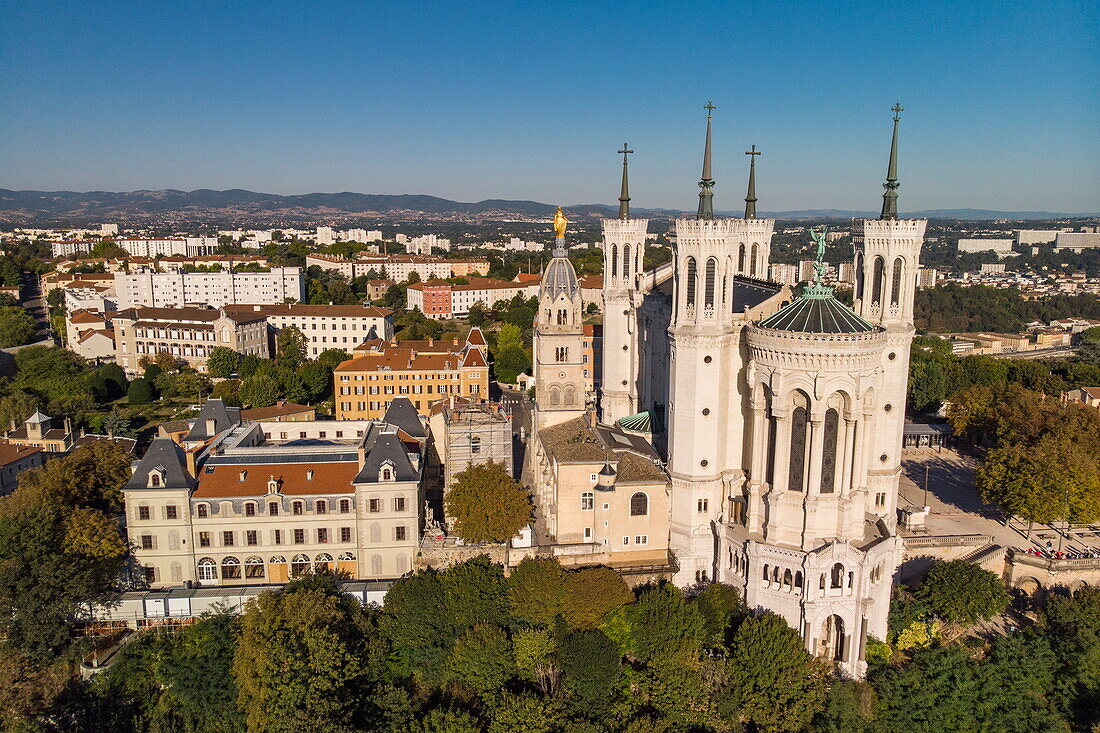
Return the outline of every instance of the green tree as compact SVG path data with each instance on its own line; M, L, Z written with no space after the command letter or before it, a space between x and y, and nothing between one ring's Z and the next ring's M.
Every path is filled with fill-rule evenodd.
M746 614L747 610L737 588L720 583L713 583L707 585L700 594L693 599L693 604L702 616L704 624L704 645L713 649L728 650L729 637L735 626Z
M238 392L238 396L242 403L254 408L266 407L276 404L280 397L279 385L271 380L259 375L255 375L242 380Z
M554 733L560 729L564 719L563 705L558 699L526 693L515 694L508 692L503 692L492 699L488 711L489 725L485 733L514 733L520 731L527 733Z
M7 348L26 344L33 340L37 329L36 323L33 317L21 307L15 306L0 307L0 348Z
M477 301L470 306L467 317L467 322L473 327L482 327L488 322L489 318L488 312L485 306L481 301Z
M621 652L618 646L601 631L594 629L576 631L567 635L559 644L559 658L562 671L562 683L572 699L572 707L583 714L598 717L609 708L612 692L618 684L621 674Z
M303 730L341 732L354 728L358 698L367 679L367 644L369 628L364 612L355 600L341 593L333 581L310 581L291 583L285 589L265 591L252 601L241 620L241 634L232 669L238 689L238 704L245 714L249 731L298 731Z
M516 669L522 678L536 683L544 694L551 694L556 690L560 672L555 660L556 645L552 632L544 628L530 628L517 631L513 636L513 652Z
M1033 521L1048 522L1063 520L1075 522L1093 522L1100 516L1100 465L1095 445L1060 437L1052 433L1034 445L1012 443L997 447L988 453L975 473L975 486L983 500L996 505L1006 513Z
M565 600L565 584L566 574L557 559L528 557L522 560L508 578L508 593L512 615L523 622L534 625L551 626L556 618L562 614Z
M620 575L609 567L599 566L574 571L567 574L565 584L565 598L563 604L563 614L570 625L576 628L593 628L609 612L634 600L634 596Z
M1076 723L1079 730L1093 730L1100 721L1100 712L1094 702L1100 698L1100 589L1087 587L1076 591L1069 597L1051 594L1039 612L1045 638L1049 640L1056 663L1053 688L1051 697L1062 710Z
M154 393L152 388L147 380L143 378L136 378L131 382L127 392L127 396L129 404L134 405L141 405L150 403L154 398Z
M806 651L799 635L789 627L784 619L770 612L746 619L736 631L731 646L730 673L740 698L740 718L763 733L802 730L822 706L825 696L827 674L823 665Z
M351 356L347 351L336 348L331 348L325 350L318 355L317 362L331 371L345 361L349 360Z
M495 378L504 384L516 384L519 374L528 373L531 368L531 357L523 347L512 344L502 347L498 346L493 354L494 360L493 365Z
M445 501L447 515L453 518L452 527L453 533L469 542L504 542L512 538L531 521L532 509L529 494L522 486L508 475L502 464L490 463L472 465L457 475L453 485L446 494Z
M40 408L40 401L36 396L26 391L16 390L0 398L0 425L5 429L13 423L17 426L21 425Z
M959 624L971 624L988 619L1004 611L1011 599L1001 579L994 574L964 560L955 560L933 564L916 595L918 599L926 603L934 614L948 623Z
M455 641L448 664L450 677L462 683L483 695L501 688L505 681L514 675L516 670L513 658L511 641L503 630L493 624L478 624L468 630Z
M333 385L333 373L328 367L316 362L310 362L303 365L297 372L297 381L309 401L314 402L322 399L331 392Z
M307 361L307 340L304 334L295 326L289 326L282 329L278 334L276 341L276 362L280 365L295 370Z
M217 346L212 349L208 356L206 366L207 372L210 376L218 378L225 378L236 372L240 363L240 354L230 348L222 346Z

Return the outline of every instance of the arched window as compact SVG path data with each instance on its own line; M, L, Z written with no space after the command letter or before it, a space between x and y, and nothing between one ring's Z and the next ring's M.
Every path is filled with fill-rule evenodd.
M855 298L861 301L864 297L864 278L863 266L864 264L862 252L857 252L855 258L854 269L856 282L855 283Z
M806 448L807 416L807 409L800 405L791 412L790 458L788 480L788 489L795 491L804 491L804 467Z
M746 257L746 249L745 244L742 243L739 247L738 258L738 271L741 275L745 273Z
M310 561L307 555L301 554L293 556L291 563L291 572L292 576L298 576L307 573L310 569Z
M556 386L552 386L550 389L550 397L549 402L551 406L559 406L561 401L560 389Z
M612 244L611 249L611 278L617 277L618 271L617 267L618 257L617 245Z
M315 572L323 574L331 574L334 568L332 556L326 553L323 553L316 556L314 568Z
M221 564L221 576L223 580L237 579L241 579L241 568L239 560L234 557L230 556L222 559Z
M793 573L789 568L784 571L782 582L788 592L793 588Z
M245 579L263 579L265 575L264 563L262 559L253 555L245 560Z
M836 408L831 408L826 411L824 422L824 435L821 443L823 452L822 459L821 493L832 493L835 489L835 480L837 460L837 453L839 422L839 414Z
M728 275L723 273L722 282L723 305L727 304L729 300L728 295L729 295L728 286ZM727 264L728 266L728 259Z
M564 405L571 406L575 404L576 400L575 391L572 386L566 386L564 390Z
M753 243L751 250L750 268L749 277L756 277L758 268L758 245Z
M706 264L704 295L704 306L713 308L715 301L715 288L717 261L713 258L709 258Z
M835 589L843 587L844 567L840 562L833 565L830 575L830 587Z
M323 514L327 513L327 501L323 499L315 500L315 514Z
M803 587L803 576L801 571L796 571L794 578L794 587L800 589Z
M157 472L151 472L149 475L149 483L151 487L161 487L161 475Z
M648 514L648 496L643 492L636 492L631 496L630 503L630 516L644 516Z
M580 498L582 511L592 511L594 508L594 492L582 492Z
M623 276L624 280L629 280L631 273L631 249L629 244L625 244L623 250Z
M763 565L762 579L766 582L770 580L770 567L767 563Z
M893 306L899 303L902 282L903 260L900 257L895 260L893 266L890 301Z
M374 576L381 576L382 573L383 563L381 555L374 554L371 558L371 571Z
M884 285L884 260L880 257L876 257L873 265L872 288L872 294L871 298L872 304L881 304L882 300L882 292Z
M201 581L212 581L217 580L218 575L216 562L211 558L206 557L200 560L197 567L198 571L198 579Z
M696 299L696 282L697 278L696 265L694 258L688 257L686 264L686 302L688 306L694 306Z

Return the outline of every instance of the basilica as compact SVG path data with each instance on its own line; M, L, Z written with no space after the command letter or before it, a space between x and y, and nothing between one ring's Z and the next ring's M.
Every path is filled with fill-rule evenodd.
M670 576L680 586L717 581L739 587L749 607L778 613L802 634L807 649L855 676L864 674L867 637L885 638L892 576L903 555L896 524L902 438L917 269L926 221L897 217L897 149L900 106L894 106L893 132L881 216L853 222L855 305L847 307L822 280L823 234L813 234L819 250L815 278L797 293L766 279L775 220L756 217L755 152L752 148L744 217L715 217L711 157L711 109L709 105L697 215L674 221L672 262L648 271L643 265L649 221L631 216L625 145L619 216L603 221L604 303L602 378L597 395L585 395L582 312L576 274L567 256L564 217L557 221L555 251L542 280L534 346L536 397L532 456L542 541L561 543L566 535L603 545L612 561L622 552L638 553L637 538L664 535ZM589 460L605 468L568 480L592 485L565 488L569 460L578 444L593 446ZM645 479L645 515L636 515L642 490L628 487L624 474ZM604 501L612 519L585 514Z

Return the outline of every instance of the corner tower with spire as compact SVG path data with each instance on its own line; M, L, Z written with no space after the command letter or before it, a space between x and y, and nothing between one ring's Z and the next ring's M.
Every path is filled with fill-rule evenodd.
M641 411L639 396L639 375L643 373L640 361L638 311L643 300L638 287L638 277L642 275L648 219L631 218L628 179L628 156L634 152L625 142L618 153L623 156L618 218L602 220L603 244L603 287L604 313L602 355L602 378L599 403L601 420L606 424Z
M540 428L550 426L584 414L588 398L585 385L583 306L578 278L574 267L569 259L565 235L568 221L559 205L554 218L555 237L552 258L544 270L539 291L539 305L533 337L533 365L536 390L536 426Z

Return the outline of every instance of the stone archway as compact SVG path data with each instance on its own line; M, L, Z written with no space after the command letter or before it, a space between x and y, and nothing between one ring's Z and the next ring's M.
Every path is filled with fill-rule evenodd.
M835 613L827 617L821 625L818 637L816 655L833 662L844 662L848 647L848 640L843 619Z
M1016 586L1022 594L1030 598L1036 598L1043 590L1041 583L1035 577L1025 576L1017 581Z

